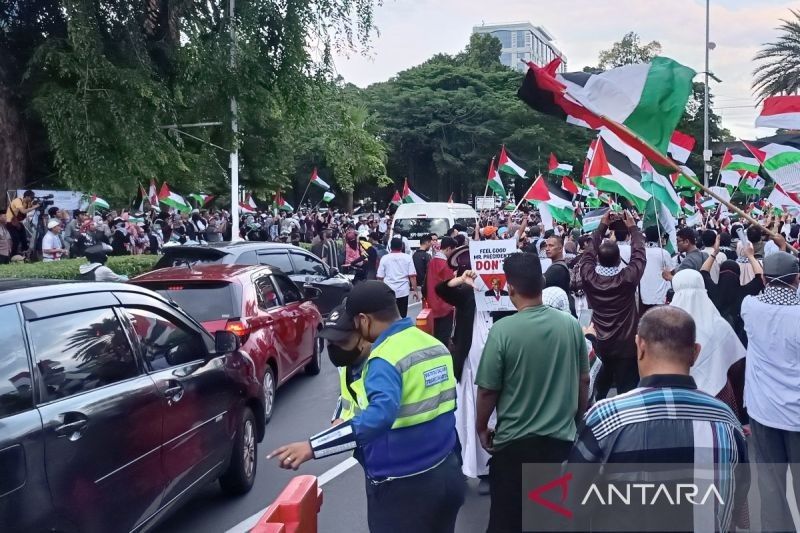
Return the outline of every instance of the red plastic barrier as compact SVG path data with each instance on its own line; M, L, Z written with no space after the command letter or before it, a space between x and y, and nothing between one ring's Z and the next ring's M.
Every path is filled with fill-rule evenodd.
M318 533L318 522L317 517L322 505L323 499L322 490L318 488L316 476L302 475L294 478L267 509L250 533Z
M429 308L423 308L418 314L416 318L416 327L433 336L433 319L434 318L430 317L431 309Z

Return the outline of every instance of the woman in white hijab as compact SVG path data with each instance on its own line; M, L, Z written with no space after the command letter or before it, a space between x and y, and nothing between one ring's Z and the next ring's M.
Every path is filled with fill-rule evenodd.
M729 324L720 314L708 296L701 273L691 269L679 271L674 277L672 283L675 292L671 305L683 309L694 318L696 326L696 342L701 345L701 351L690 372L700 390L716 397L728 404L737 415L741 412L733 394L733 390L728 381L728 369L736 362L745 357L746 350Z

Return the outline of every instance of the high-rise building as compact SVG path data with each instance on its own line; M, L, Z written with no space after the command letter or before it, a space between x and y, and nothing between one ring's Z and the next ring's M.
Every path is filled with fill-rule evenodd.
M487 24L473 27L473 33L484 34L490 34L498 38L502 45L500 60L503 64L523 72L527 70L527 66L523 61L532 61L538 65L543 66L557 57L561 57L562 63L558 72L565 72L567 67L567 57L553 44L554 38L543 26L535 26L527 21L505 24Z

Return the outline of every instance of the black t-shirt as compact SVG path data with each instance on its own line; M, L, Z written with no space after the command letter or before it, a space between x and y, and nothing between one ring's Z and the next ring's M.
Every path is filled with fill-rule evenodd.
M417 275L417 283L420 287L424 286L428 265L432 257L425 251L418 249L413 253L412 258Z

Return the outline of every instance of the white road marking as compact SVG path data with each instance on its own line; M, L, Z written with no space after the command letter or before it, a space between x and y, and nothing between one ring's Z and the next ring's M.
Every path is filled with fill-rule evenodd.
M328 470L318 477L318 486L322 487L354 466L358 464L355 458L349 457ZM265 507L226 531L225 533L248 533L258 522L259 518L263 515L267 508Z

